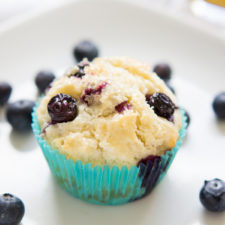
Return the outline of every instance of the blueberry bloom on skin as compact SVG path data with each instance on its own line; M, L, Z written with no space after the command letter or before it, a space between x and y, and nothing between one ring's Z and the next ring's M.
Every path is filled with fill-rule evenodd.
M25 132L30 130L31 128L32 117L31 116L32 111L35 104L35 102L30 100L20 100L18 101L17 101L7 104L6 111L6 116L8 121L14 130L21 132Z
M99 51L97 46L96 45L96 44L91 41L87 40L85 40L80 42L74 47L73 54L76 60L79 62L84 58L86 58L90 61L91 61L96 57L99 55Z
M153 70L160 78L166 82L167 82L171 79L172 71L171 66L170 68L169 64L165 63L158 63L160 64L156 64L154 68L153 69Z
M201 190L199 195L200 199L201 202L206 209L213 212L221 212L225 211L225 182L217 178L212 180L206 181L205 180L204 185Z
M15 225L20 224L25 212L25 208L23 203L22 200L15 196L11 194L7 193L0 195L0 225Z

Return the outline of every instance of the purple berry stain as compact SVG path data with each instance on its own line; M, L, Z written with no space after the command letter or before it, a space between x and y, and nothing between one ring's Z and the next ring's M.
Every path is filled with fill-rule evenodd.
M132 105L127 103L129 102L128 101L124 101L119 104L115 106L115 110L119 113L121 113L126 110L129 109L127 110L131 109Z
M61 94L58 94L51 99L48 104L48 112L51 118L51 123L54 124L58 123L67 122L71 121L75 119L78 113L77 104L76 106L76 101L72 96L60 93Z
M147 165L150 160L151 164L152 162L153 164L156 159L160 160L162 158L159 156L150 155L148 156L147 157L142 159L138 162L137 167L141 166L140 165L140 164L144 164L146 167Z
M89 106L93 104L94 98L93 100L93 95L99 95L103 92L101 91L109 84L106 82L104 82L95 88L89 88L85 90L83 96L81 97L81 101L85 103Z
M50 126L54 124L52 122L48 122L46 126L43 128L41 133L44 135L46 134L46 129Z

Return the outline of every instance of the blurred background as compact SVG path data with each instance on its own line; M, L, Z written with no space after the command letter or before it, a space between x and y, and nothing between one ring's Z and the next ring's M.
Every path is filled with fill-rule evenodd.
M135 1L141 4L148 4L152 6L168 11L172 13L180 14L185 17L193 21L197 21L203 25L210 29L216 29L225 34L225 0L129 0L131 1ZM27 14L30 14L51 8L70 1L78 1L76 0L0 0L0 25L10 20L15 20L15 19ZM120 0L125 1L127 0Z
M202 24L210 29L215 29L219 30L225 34L225 0L129 0L143 4L148 4L155 7L174 13L179 14L191 20L195 20ZM14 20L24 15L29 14L35 13L50 8L52 8L70 1L78 1L76 0L0 0L0 25L10 20ZM120 0L125 1L127 0Z

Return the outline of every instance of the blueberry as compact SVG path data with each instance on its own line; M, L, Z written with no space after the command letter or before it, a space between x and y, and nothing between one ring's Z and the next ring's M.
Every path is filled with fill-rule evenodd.
M48 112L50 116L53 124L71 121L75 119L78 113L76 102L76 100L72 97L68 95L64 94L60 93L62 94L58 94L51 99L48 104Z
M81 77L85 76L85 74L84 70L86 66L89 66L89 62L86 60L81 61L80 63L78 63L77 67L78 65L78 71L72 76L75 76L79 78L83 78Z
M50 84L55 78L55 75L50 71L45 70L38 72L35 78L35 83L40 93L43 93Z
M91 61L96 57L98 56L98 49L96 45L93 42L86 40L79 42L76 46L73 51L73 54L77 61L80 62L83 58L87 58L90 62Z
M12 89L11 85L6 82L0 82L0 106L1 106L7 103L8 100L10 96L11 95Z
M31 126L31 122L32 120L31 115L33 108L35 104L33 101L29 100L20 100L15 102L14 102L7 105L6 110L6 116L8 121L15 130L24 132L30 130Z
M212 104L214 111L219 119L225 119L225 92L223 92L217 95L216 96L213 101L213 104Z
M0 225L18 225L21 221L24 215L25 209L23 202L19 198L8 193L7 193L0 195Z
M156 65L155 66L153 69L153 70L160 78L166 82L170 80L171 78L172 70L170 66L166 63L160 63Z
M225 211L225 182L217 178L209 181L205 181L204 185L201 190L200 193L200 200L204 207L210 211L216 212L220 212Z
M175 110L176 106L175 105L169 97L163 93L159 93L157 92L152 95L146 95L146 101L158 116L163 117L170 121L173 120L173 114Z
M169 84L171 83L166 82L167 87L171 90L174 95L176 94L175 89Z
M185 116L186 116L187 127L189 127L191 120L190 115L187 110L183 108Z

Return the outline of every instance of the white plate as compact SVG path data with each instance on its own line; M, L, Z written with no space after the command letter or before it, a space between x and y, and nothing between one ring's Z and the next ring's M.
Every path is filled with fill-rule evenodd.
M187 108L191 115L192 121L185 143L178 154L167 176L149 196L139 201L116 207L92 205L73 198L60 188L53 179L42 154L32 135L26 136L13 132L1 114L0 129L0 193L8 192L16 194L23 199L26 207L26 213L23 221L24 225L36 224L41 225L58 225L87 224L98 225L113 224L147 225L151 224L158 225L172 224L177 225L218 225L225 224L225 213L213 214L204 210L199 201L199 191L205 179L220 178L225 180L225 148L225 124L217 122L211 108L211 102L215 93L225 88L225 41L216 34L211 34L176 17L159 12L149 8L140 7L133 4L117 1L94 1L89 0L66 5L44 13L14 26L8 26L0 33L0 80L9 80L14 86L14 92L11 100L23 98L34 98L36 94L36 89L33 82L34 73L43 68L49 68L59 72L74 63L72 55L72 48L77 41L84 38L91 38L99 44L102 56L115 55L126 55L144 60L153 64L158 61L165 60L171 63L174 68L174 77L173 82L180 100L180 104Z

